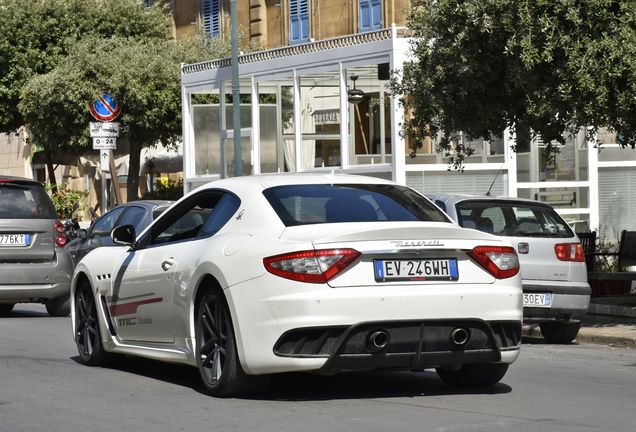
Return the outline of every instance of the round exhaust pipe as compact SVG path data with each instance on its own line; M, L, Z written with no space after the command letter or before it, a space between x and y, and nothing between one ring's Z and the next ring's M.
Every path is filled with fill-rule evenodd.
M376 330L371 332L367 335L366 342L367 349L372 353L378 353L384 350L388 346L390 339L389 335L386 331L382 330Z
M464 346L470 339L470 331L466 328L462 327L454 328L450 334L449 341L452 348L460 348Z

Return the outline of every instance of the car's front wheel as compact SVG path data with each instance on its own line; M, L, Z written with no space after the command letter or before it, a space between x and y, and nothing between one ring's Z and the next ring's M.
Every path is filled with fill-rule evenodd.
M580 321L553 321L540 323L540 328L542 335L547 342L557 344L570 344L576 337L580 329Z
M438 368L436 371L441 380L448 385L453 386L484 386L493 385L499 382L504 376L508 370L509 364L503 363L477 363L475 364L466 364L457 369Z
M57 317L65 317L69 315L70 311L70 295L65 295L52 299L46 300L45 305L46 309L50 316Z
M196 354L198 367L203 383L210 394L214 396L225 397L235 396L252 391L265 384L266 377L249 376L243 370L239 361L231 316L224 296L216 291L209 291L204 294L199 304L196 316Z
M81 362L87 365L96 366L103 365L109 362L112 358L111 354L107 352L103 349L95 301L89 281L83 281L78 284L75 293L75 339L79 355Z

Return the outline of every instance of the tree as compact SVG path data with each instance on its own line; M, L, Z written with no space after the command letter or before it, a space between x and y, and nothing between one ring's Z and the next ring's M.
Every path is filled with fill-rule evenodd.
M27 123L18 106L23 88L30 78L36 75L48 73L59 64L78 41L86 37L110 38L115 35L122 37L134 37L163 40L168 36L168 20L161 6L145 7L141 0L0 0L0 21L2 28L0 35L0 132L12 132ZM57 144L46 140L46 135L39 131L42 144L49 157ZM53 175L50 163L49 174Z
M565 143L564 133L586 126L591 134L603 126L616 131L623 146L636 146L636 8L632 0L414 0L413 9L409 17L409 25L416 37L412 47L415 60L406 65L401 76L393 80L393 90L400 94L407 113L405 131L416 149L425 137L442 136L440 147L451 156L451 163L460 166L466 151L456 139L459 130L471 137L489 137L500 134L507 127L517 131L518 137L531 131L548 143L548 153L559 152L552 142Z
M50 142L58 148L89 150L88 123L92 120L87 105L106 89L115 95L122 106L122 113L118 120L127 128L127 135L130 146L130 159L128 177L128 199L132 200L138 197L140 158L142 148L159 143L168 146L176 144L182 132L181 114L180 63L189 63L225 56L229 51L227 45L220 41L204 44L202 38L194 38L175 41L166 39L113 37L109 38L88 37L75 44L67 57L48 73L32 77L23 88L19 110L30 127L34 142Z

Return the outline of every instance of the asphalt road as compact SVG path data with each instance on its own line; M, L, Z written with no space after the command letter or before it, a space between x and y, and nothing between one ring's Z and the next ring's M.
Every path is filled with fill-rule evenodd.
M215 399L205 394L195 369L127 357L110 368L92 368L78 364L68 318L50 318L41 305L19 305L10 317L0 318L0 432L47 431L153 431L321 431L391 431L533 431L633 431L636 423L636 350L587 344L556 346L525 340L520 360L513 365L501 383L494 387L458 390L445 387L433 372L411 373L354 374L325 377L297 374L276 377L269 391L257 398L233 399Z

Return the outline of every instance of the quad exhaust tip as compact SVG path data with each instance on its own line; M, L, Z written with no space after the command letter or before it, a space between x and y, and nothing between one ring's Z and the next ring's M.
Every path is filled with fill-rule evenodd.
M382 330L376 330L369 333L366 341L367 349L372 353L378 353L386 349L389 343L390 339L389 335L386 331Z
M449 340L452 347L455 348L460 348L464 346L470 339L470 331L463 327L456 327L450 334Z

